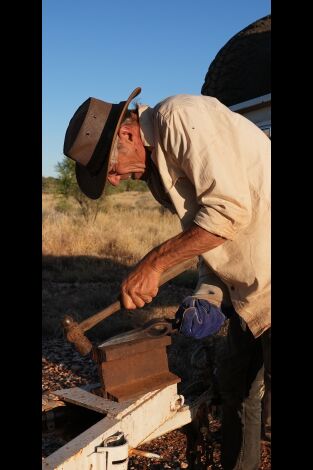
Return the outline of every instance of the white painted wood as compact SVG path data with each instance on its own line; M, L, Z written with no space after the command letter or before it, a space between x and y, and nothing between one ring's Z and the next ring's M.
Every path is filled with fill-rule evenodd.
M271 93L265 95L230 106L230 109L241 114L245 117L250 120L266 133L270 138L271 118Z
M248 110L248 109L253 107L267 105L271 103L271 93L264 95L242 102L231 106L230 105L230 109L233 111L242 113L243 110Z
M79 387L75 387L70 389L64 389L56 391L55 394L59 397L65 402L84 407L103 414L109 417L113 418L127 408L134 402L131 400L120 403L112 401L91 393Z
M191 422L195 419L198 409L201 404L205 402L210 403L211 396L210 392L205 392L193 402L189 404L185 404L181 409L162 425L143 441L142 443L146 443L167 433L180 428L185 425Z
M116 420L105 417L100 421L75 438L42 461L42 470L90 470L90 465L88 462L88 457L95 451L96 447L101 445L106 437L113 434L119 430L120 426L120 422ZM95 470L99 469L91 469Z
M261 108L255 109L250 111L250 110L245 111L240 113L241 114L259 127L260 127L267 122L270 127L271 123L271 107L272 106L268 105Z
M130 447L136 447L146 439L176 413L176 411L171 411L170 404L177 395L177 385L173 384L161 390L149 393L132 403L126 408L118 413L115 419L107 417L104 418L48 457L44 459L42 468L45 470L90 470L91 456L95 451L96 447L101 445L106 438L117 432L123 432ZM67 398L62 391L62 396L65 401L69 398L73 400L75 393L69 393ZM84 401L86 405L86 396L82 394ZM102 470L95 467L91 470Z
M88 458L88 462L89 468L98 470L127 470L128 464L128 443L120 445L116 447L104 447L100 446L96 448L96 451ZM115 463L119 461L121 463Z
M177 411L172 411L170 405L177 396L177 385L173 384L161 390L149 393L137 400L127 403L115 403L104 399L100 406L102 410L110 405L119 405L121 409L112 409L110 413L115 414L115 418L107 416L45 459L42 466L43 470L105 470L104 461L108 462L114 455L109 455L104 459L105 454L100 447L108 437L118 432L123 432L130 448L134 448L141 444L148 442L166 433L190 423L195 417L199 406L204 402L210 402L209 392L204 393L190 404L186 404ZM79 395L77 389L69 389L66 394L64 390L58 391L58 396L73 403L79 396L83 397L84 402L82 406L90 405L89 398L85 394Z

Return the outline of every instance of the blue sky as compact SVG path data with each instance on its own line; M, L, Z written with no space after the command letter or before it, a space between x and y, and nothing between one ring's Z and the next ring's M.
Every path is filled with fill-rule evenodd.
M181 93L200 94L205 75L210 64L221 47L236 33L252 22L270 13L271 4L269 0L90 0L43 0L42 45L42 73L43 163L43 176L56 176L55 166L63 157L63 141L68 122L79 105L90 96L110 102L124 101L135 87L140 86L142 91L138 98L140 102L153 106L165 97Z

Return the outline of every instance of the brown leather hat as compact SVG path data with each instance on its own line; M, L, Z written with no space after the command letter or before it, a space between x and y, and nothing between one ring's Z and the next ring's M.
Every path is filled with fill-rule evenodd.
M76 161L76 176L79 187L90 199L98 199L103 192L107 179L107 174L113 146L121 123L131 101L141 92L141 88L137 87L131 94L128 99L117 104L108 103L95 98L89 98L77 109L69 123L65 136L63 152L68 157Z

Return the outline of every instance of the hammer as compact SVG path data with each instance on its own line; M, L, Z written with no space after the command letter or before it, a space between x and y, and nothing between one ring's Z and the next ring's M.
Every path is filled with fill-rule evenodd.
M73 343L80 354L84 356L90 353L93 346L89 339L85 336L85 332L96 326L100 322L112 314L119 311L122 307L121 302L118 300L109 306L97 313L79 323L76 322L71 316L67 315L63 318L62 324L68 341ZM189 259L171 268L162 274L160 280L159 287L188 269L194 264L194 259Z

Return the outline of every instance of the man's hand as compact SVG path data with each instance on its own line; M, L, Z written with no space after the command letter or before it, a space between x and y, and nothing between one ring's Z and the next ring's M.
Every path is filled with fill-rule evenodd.
M146 263L137 266L122 283L121 288L121 300L125 309L134 309L143 307L146 303L150 303L157 294L159 286L160 278L162 273L157 271Z
M220 245L226 241L225 239L209 232L197 225L193 224L190 228L180 233L174 237L164 242L160 245L149 252L123 282L121 286L121 300L125 309L133 309L143 307L145 303L149 303L157 294L160 280L162 273L175 266L183 261L188 260Z

